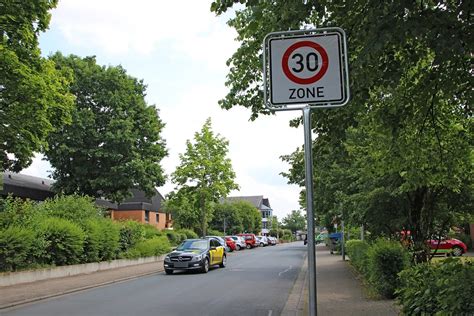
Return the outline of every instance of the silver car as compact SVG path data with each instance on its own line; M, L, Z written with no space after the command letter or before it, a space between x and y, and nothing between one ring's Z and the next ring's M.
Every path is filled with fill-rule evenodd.
M236 245L237 250L245 249L246 247L246 243L244 238L239 236L227 236L229 237L234 240L234 241Z

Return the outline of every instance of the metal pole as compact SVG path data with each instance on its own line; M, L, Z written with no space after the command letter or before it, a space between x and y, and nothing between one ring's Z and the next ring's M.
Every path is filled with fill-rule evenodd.
M309 280L309 316L317 316L317 297L316 274L316 257L315 248L314 225L313 198L313 184L312 141L311 132L312 134L311 125L311 110L309 106L308 106L303 109L304 137L305 172L306 195L306 199L308 231L308 258Z
M341 221L342 227L342 233L341 244L342 260L345 261L345 233L344 218L342 218L342 223Z

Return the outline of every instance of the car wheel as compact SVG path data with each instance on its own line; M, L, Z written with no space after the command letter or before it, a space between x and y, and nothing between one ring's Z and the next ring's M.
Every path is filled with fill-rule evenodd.
M250 244L246 244L246 248L249 249L253 248L252 247Z
M236 250L239 251L241 250L241 246L240 245L236 245Z
M227 258L226 260L226 255L224 255L222 259L222 261L220 265L221 268L225 268L226 266Z
M458 256L462 256L463 251L461 247L455 246L452 249L452 255L456 257Z
M168 275L169 275L173 274L173 270L167 269L165 269L165 273Z
M264 247L264 244L262 243L260 243L260 247Z
M206 258L206 259L203 266L201 270L202 273L207 273L209 270L209 258Z

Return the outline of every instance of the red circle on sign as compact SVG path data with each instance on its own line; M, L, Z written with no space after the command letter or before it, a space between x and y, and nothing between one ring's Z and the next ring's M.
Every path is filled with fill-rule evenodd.
M314 42L310 41L300 41L302 42L297 42L290 46L285 52L282 59L282 68L285 75L292 81L299 84L311 84L317 81L323 77L327 70L329 64L328 59L328 55L324 48L318 44ZM313 76L308 78L301 78L294 75L290 70L288 64L289 58L292 53L297 49L305 46L310 47L316 50L320 55L322 59L322 63L320 71Z

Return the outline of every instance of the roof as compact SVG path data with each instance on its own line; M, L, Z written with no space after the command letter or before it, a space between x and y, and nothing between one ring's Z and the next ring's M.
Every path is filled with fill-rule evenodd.
M260 209L263 201L263 195L258 195L260 196L240 196L228 197L223 199L223 202L244 201L250 202L253 205L257 208Z

